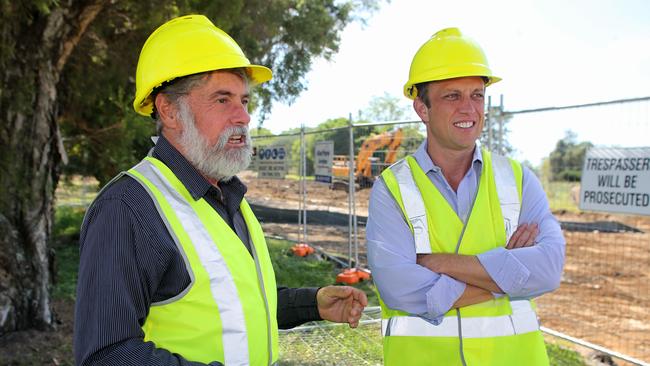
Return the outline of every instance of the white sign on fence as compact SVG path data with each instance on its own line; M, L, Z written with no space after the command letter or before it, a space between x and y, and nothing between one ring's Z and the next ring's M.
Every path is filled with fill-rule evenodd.
M287 172L287 148L282 145L271 145L269 146L261 146L257 148L257 158L258 178L283 179Z
M650 146L641 148L592 148L588 150L585 158L581 182L580 209L585 210L650 215Z
M332 183L332 170L334 147L334 141L319 141L315 143L314 163L315 177L315 181L319 182L328 183Z

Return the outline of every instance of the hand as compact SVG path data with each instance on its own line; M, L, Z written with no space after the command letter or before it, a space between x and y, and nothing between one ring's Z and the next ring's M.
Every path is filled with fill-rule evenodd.
M317 305L321 318L330 321L342 323L348 323L351 328L357 327L364 308L367 304L367 298L364 292L355 288L347 286L327 286L318 290L317 295Z
M538 226L537 224L520 224L517 229L510 239L505 249L511 249L527 247L534 245L536 237L539 233Z

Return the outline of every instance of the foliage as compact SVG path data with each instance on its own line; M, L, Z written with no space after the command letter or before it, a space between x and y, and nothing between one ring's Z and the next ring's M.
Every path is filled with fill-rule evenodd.
M579 194L579 187L575 182L559 181L547 181L542 179L543 188L546 193L550 208L552 212L564 211L569 212L580 212L577 200L573 195L577 194L573 191L578 188L578 196Z
M65 144L71 163L64 169L67 174L93 175L103 184L118 172L137 162L151 146L148 136L155 134L154 125L134 112L131 106L134 89L134 74L140 48L150 33L166 20L182 14L193 13L205 14L238 42L251 62L269 66L274 72L273 80L258 87L254 92L263 119L274 101L290 102L308 86L305 77L316 57L328 59L338 51L341 30L351 21L362 21L378 7L378 0L351 0L345 1L323 0L304 1L298 0L224 0L212 1L200 0L184 1L164 0L156 3L131 1L113 2L107 6L93 23L72 54L59 84L60 123L65 137Z
M581 178L581 173L587 149L594 145L590 142L577 142L577 134L567 129L564 138L558 141L555 148L549 156L549 161L551 169L551 179L557 181L579 181Z
M54 280L53 297L55 299L75 299L76 295L76 291L77 277L79 265L79 249L77 245L69 245L59 246L55 247L55 256L54 265L56 269L56 276Z
M76 288L79 259L79 249L78 244L79 234L85 211L84 207L61 206L56 207L54 224L52 236L54 253L53 267L55 268L55 272L53 294L53 299L74 299Z
M386 92L381 96L376 96L371 99L367 108L361 112L362 119L363 119L373 122L398 121L404 120L409 116L410 106L404 103L400 103L405 99L396 97Z
M79 232L86 208L80 207L62 206L58 206L55 211L54 223L52 235L54 240L71 238L74 239L78 239Z

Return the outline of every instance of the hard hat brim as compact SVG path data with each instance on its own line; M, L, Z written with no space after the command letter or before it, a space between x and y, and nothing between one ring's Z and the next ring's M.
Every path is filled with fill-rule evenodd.
M479 73L469 73L466 75L464 74L454 73L447 75L439 75L438 77L432 78L423 77L422 80L409 80L409 82L404 85L403 92L406 97L413 100L417 97L417 90L416 85L422 83L447 80L452 79L466 77L480 77L487 78L488 81L485 84L485 88L493 84L502 80L502 78L491 75L486 75Z
M241 68L246 70L251 86L259 85L272 79L272 71L267 67L260 65L249 64L244 66L232 67L233 68ZM153 112L153 106L154 102L151 96L151 93L150 93L142 98L140 103L138 103L139 98L135 99L133 105L134 108L137 113L144 116L150 116ZM151 92L167 82L170 82L175 79L161 81L156 87L152 88ZM224 69L208 70L198 72L209 72L223 70L227 70L230 68L222 68ZM183 75L178 77L184 77Z

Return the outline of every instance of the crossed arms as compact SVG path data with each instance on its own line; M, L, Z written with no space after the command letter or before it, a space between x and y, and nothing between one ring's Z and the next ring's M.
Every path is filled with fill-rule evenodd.
M399 208L382 181L376 182L371 193L367 229L368 260L373 273L373 277L384 302L390 307L427 318L437 323L447 311L455 307L464 306L486 300L503 293L516 298L532 298L558 288L564 262L564 240L559 224L551 213L539 180L525 167L522 197L522 207L518 230L506 247L498 248L473 256L446 254L436 254L417 257L412 233L403 218Z
M417 264L425 267L434 272L447 275L466 284L465 290L459 298L454 303L452 307L456 308L470 305L488 300L492 298L497 294L503 294L504 292L488 273L476 256L440 253L435 253L431 254L421 254L417 255ZM533 245L536 237L539 233L537 224L521 224L507 243L506 249L512 249L529 247Z

